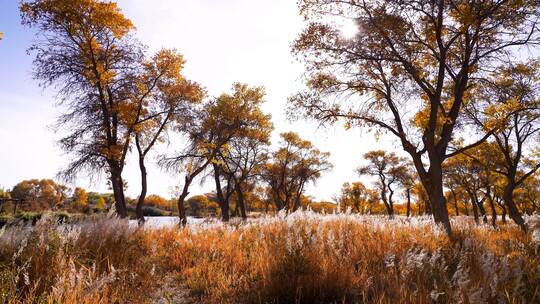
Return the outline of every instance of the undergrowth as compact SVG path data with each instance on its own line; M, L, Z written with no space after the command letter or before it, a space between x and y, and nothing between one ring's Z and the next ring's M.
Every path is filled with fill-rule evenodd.
M524 234L514 225L506 224L494 229L489 226L476 226L467 218L453 218L454 236L451 240L427 218L398 218L390 220L380 216L334 215L319 215L309 212L301 212L290 215L260 218L243 223L222 224L217 222L197 224L187 229L139 227L126 221L113 218L98 217L70 225L43 218L34 226L17 226L5 228L0 234L0 303L138 303L163 302L163 294L188 291L178 303L198 302L213 303L536 303L540 302L540 227L537 218L529 218L532 233Z

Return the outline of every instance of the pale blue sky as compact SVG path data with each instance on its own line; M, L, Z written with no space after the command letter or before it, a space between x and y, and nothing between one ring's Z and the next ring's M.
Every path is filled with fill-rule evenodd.
M290 45L302 28L302 19L298 16L295 1L289 0L121 0L118 4L137 27L137 37L148 46L151 53L163 47L175 48L182 52L187 60L185 72L187 77L203 84L213 96L228 90L235 81L265 86L267 91L267 103L263 109L272 114L276 130L273 138L277 139L279 132L292 130L312 141L322 150L331 152L334 170L324 175L315 187L310 187L307 193L321 199L329 199L338 192L342 183L359 179L353 171L360 163L362 154L372 149L391 146L388 141L376 142L372 135L355 130L347 131L337 128L326 130L317 129L316 125L303 122L287 123L284 111L287 98L301 87L302 65L295 60L290 53ZM62 109L55 106L54 88L42 90L31 76L32 55L27 55L26 50L33 37L32 29L21 27L17 0L3 0L0 12L0 31L6 34L0 43L0 185L9 188L22 179L54 177L68 158L54 145L59 136L49 129ZM170 197L170 188L181 179L163 172L152 164L149 174L149 192ZM139 180L138 170L134 160L130 159L124 175L129 184L128 195L137 196ZM106 191L105 178L91 183L82 175L76 182L79 186L102 191ZM212 191L212 184L197 186L191 193ZM165 152L172 147L162 146L158 152Z

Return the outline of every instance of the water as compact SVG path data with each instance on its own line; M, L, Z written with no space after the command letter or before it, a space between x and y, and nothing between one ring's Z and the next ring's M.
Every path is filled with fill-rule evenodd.
M146 221L145 224L146 227L157 228L161 228L172 227L177 226L179 222L179 218L174 216L150 216L145 218ZM194 224L199 224L203 222L204 218L187 217L187 225ZM137 220L130 220L130 225L137 225Z

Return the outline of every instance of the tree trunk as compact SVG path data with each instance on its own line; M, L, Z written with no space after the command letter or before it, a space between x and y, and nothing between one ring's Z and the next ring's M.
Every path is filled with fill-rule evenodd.
M298 210L299 207L300 209L301 198L303 191L305 181L303 180L300 181L301 184L295 196L294 204L293 208L293 212L294 212Z
M228 222L230 218L229 211L229 205L227 201L225 199L222 191L220 177L220 169L218 165L214 164L213 163L214 173L214 178L216 186L216 192L221 211L222 217L222 221L227 222Z
M147 171L144 163L144 159L143 157L139 157L139 166L141 174L141 191L138 200L136 208L136 214L138 221L140 225L144 224L145 221L143 212L142 208L144 203L147 192Z
M486 195L489 203L492 215L492 226L495 228L497 228L497 215L495 207L494 201L491 195L491 188L492 187L488 186Z
M484 206L484 200L480 200L482 201L477 201L478 207L481 213L483 222L485 224L489 223L488 222L487 215Z
M503 204L499 204L499 208L500 207L502 211L501 215L501 219L503 223L506 223L506 219L507 211L505 206L504 203Z
M186 211L184 203L186 198L189 194L188 190L191 183L193 179L186 175L182 192L179 197L177 202L179 215L179 226L184 228L187 224L187 218Z
M421 182L428 195L428 199L429 203L426 203L433 215L433 218L436 224L442 225L448 236L452 236L452 231L446 203L446 199L444 195L443 184L443 175L442 164L444 160L445 148L440 156L440 150L436 149L434 142L426 136L424 139L424 143L427 149L430 164L429 171L425 170L424 164L421 156L417 154L415 148L408 146L404 146L406 150L411 156Z
M476 224L479 224L479 218L478 209L476 204L474 200L474 197L471 196L471 202L474 218Z
M457 198L456 194L453 188L450 189L450 190L452 194L453 199L456 212L456 216L459 216L459 209L458 205Z
M410 189L408 188L406 189L407 203L407 207L406 216L409 217L410 217L411 211L411 202Z
M496 211L495 206L492 200L490 200L490 207L492 214L492 223L493 227L497 228L497 215Z
M110 179L113 190L113 194L115 199L115 206L117 214L122 218L127 218L127 210L125 201L124 190L124 185L123 180L121 175L121 171L119 167L116 163L111 163L110 168L111 174Z
M470 215L469 210L467 206L467 203L465 199L463 202L463 203L465 215L468 216Z
M442 225L448 235L450 236L452 235L452 231L447 208L446 201L444 194L442 179L442 173L441 162L434 164L432 159L430 159L431 163L430 169L427 173L427 179L421 179L429 198L430 207L435 223Z
M388 215L391 219L393 216L393 211L388 201L386 193L386 185L382 182L383 183L381 191L381 198L386 209Z
M389 217L392 218L394 217L393 200L394 191L389 187L388 186L390 193L388 200L389 210Z
M515 187L512 182L508 182L508 183L505 188L503 196L503 200L505 204L508 209L508 214L511 219L520 227L522 231L527 232L528 228L515 203L513 199L513 194Z
M426 215L432 215L431 204L430 199L429 201L429 197L428 196L428 200L424 202L424 210L423 214Z
M240 210L241 215L243 220L247 220L246 207L245 209L244 195L241 189L241 187L237 182L236 186L237 200L238 206Z

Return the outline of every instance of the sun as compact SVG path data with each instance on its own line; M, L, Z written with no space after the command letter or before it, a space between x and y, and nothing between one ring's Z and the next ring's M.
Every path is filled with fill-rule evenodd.
M352 19L345 19L342 24L340 28L341 34L344 38L349 39L354 38L359 32L359 28L357 23Z

